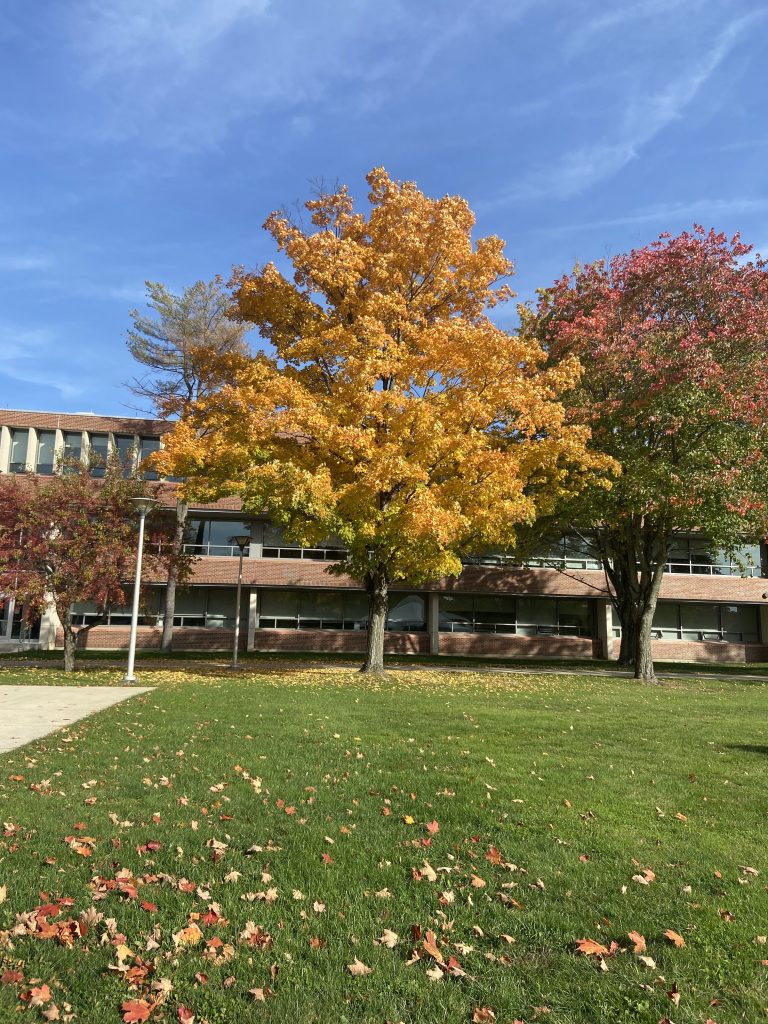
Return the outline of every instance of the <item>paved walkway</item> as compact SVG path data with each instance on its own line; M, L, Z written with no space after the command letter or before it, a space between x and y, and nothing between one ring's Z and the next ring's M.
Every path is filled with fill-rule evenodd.
M47 735L84 717L151 689L146 687L46 686L0 685L0 753L6 752Z

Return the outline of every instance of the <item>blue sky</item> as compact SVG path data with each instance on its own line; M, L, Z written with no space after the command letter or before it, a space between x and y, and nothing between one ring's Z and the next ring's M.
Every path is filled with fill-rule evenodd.
M434 195L462 194L478 213L478 233L501 235L518 270L512 285L524 300L574 265L648 242L663 230L675 232L696 222L741 235L768 254L768 6L761 0L225 0L41 0L36 4L3 5L0 22L0 407L127 413L132 401L122 385L133 373L124 338L130 309L142 304L145 279L161 280L175 289L239 265L261 264L274 255L262 223L271 210L306 198L316 180L347 182L357 196L365 195L364 172L378 164Z

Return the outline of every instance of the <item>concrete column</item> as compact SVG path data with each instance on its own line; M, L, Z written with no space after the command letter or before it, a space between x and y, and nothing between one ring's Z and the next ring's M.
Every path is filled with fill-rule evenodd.
M763 644L768 644L768 603L760 606L759 609L759 628L760 642Z
M597 627L597 634L601 644L603 658L610 659L616 660L617 656L613 651L613 625L612 604L610 600L597 600L596 605Z
M251 542L249 548L249 558L263 558L263 543L264 525L262 520L251 523Z
M429 593L427 596L427 626L429 634L430 650L430 655L439 655L440 651L439 630L439 593Z
M258 615L258 590L252 589L248 597L248 619L247 640L246 649L250 651L254 649L255 641L255 632L257 627Z
M58 467L63 456L64 452L64 432L59 427L55 431L54 454L54 465Z
M60 621L52 601L49 601L41 617L39 642L41 650L53 650L55 646L56 629L60 627Z
M12 597L8 597L4 610L5 619L3 625L3 631L0 635L0 639L10 640L15 609L15 599Z
M11 436L10 429L4 425L0 427L0 473L8 473L10 456L10 444Z
M28 442L26 460L26 468L27 472L35 473L36 468L37 453L38 441L38 431L34 428L29 428L28 435Z

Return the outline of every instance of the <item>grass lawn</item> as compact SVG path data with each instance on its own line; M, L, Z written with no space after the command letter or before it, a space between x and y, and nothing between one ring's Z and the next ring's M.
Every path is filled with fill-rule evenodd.
M768 688L759 682L682 679L656 688L617 679L572 676L405 673L372 685L350 671L244 672L231 678L170 669L140 676L157 689L11 754L0 755L0 895L1 1021L73 1020L85 1024L140 1020L221 1024L232 1021L446 1024L475 1021L539 1024L758 1022L768 1014L768 854ZM50 670L5 669L0 683L42 681ZM117 670L95 669L77 676L79 682L120 682ZM586 956L575 944L592 939L608 953Z

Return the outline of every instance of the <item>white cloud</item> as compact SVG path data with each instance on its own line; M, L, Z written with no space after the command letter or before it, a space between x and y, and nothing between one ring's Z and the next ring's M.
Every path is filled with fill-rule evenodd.
M49 269L52 266L53 260L51 256L42 254L25 253L0 253L0 272L20 272Z
M92 382L81 373L74 379L64 372L53 375L49 372L54 352L61 350L61 340L51 327L22 327L8 323L0 323L0 381L4 378L13 381L32 384L44 388L51 388L65 398L71 398L83 392ZM0 385L0 402L3 398L2 384Z
M745 35L748 28L765 17L766 11L752 13L731 21L721 32L709 50L661 87L652 92L649 86L650 79L647 66L637 69L633 86L634 94L625 99L625 110L620 120L616 138L594 142L566 152L547 167L540 168L520 182L513 185L497 198L484 204L490 208L514 202L544 198L566 199L578 195L594 185L614 176L639 155L640 151L666 128L682 116L717 69Z
M687 222L691 227L694 222L702 223L706 227L718 227L718 219L740 214L757 213L768 210L768 199L738 197L728 198L721 197L708 199L662 203L637 209L621 216L595 220L560 224L550 229L542 229L546 232L557 235L570 232L581 232L609 228L658 223L667 226L671 223Z

